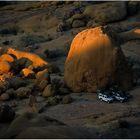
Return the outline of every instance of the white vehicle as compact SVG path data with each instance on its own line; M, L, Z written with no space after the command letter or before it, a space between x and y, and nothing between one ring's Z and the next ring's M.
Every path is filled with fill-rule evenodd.
M98 97L101 101L105 101L105 102L109 103L113 102L114 98L111 96L107 94L99 93L98 92Z
M122 102L126 101L127 100L127 96L125 96L115 92L112 92L114 98L119 101Z

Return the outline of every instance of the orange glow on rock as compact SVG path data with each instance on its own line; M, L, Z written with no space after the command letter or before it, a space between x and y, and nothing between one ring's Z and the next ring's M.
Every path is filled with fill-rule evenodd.
M14 60L14 59L11 55L5 54L4 54L0 56L0 62L5 61L9 62L13 62Z
M22 51L16 50L12 48L9 48L7 52L9 54L14 54L12 55L16 56L17 59L24 58L26 58L32 61L33 62L32 66L33 64L33 68L34 66L35 68L43 66L48 64L48 62L47 62L37 55L33 53Z
M31 70L27 68L23 68L25 69L22 69L22 74L23 72L24 77L28 77L30 75L35 73Z
M140 35L140 29L134 29L134 33L136 33Z
M9 63L5 61L1 62L0 63L0 74L4 74L9 72L11 67Z
M77 34L75 38L73 40L65 63L64 72L64 80L66 84L72 91L77 92L83 92L81 91L90 92L96 92L97 88L104 88L111 85L115 84L119 85L122 89L127 89L132 86L131 85L131 78L130 74L129 69L125 60L125 56L123 54L120 47L115 45L110 36L106 33L104 31L101 27L95 27L97 28L87 29ZM121 67L121 69L118 68Z

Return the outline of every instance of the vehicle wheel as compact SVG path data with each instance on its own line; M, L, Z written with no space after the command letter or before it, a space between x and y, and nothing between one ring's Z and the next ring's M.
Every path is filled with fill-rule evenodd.
M123 103L123 100L119 101L122 103Z
M108 103L110 104L109 100Z
M103 99L99 98L100 101L103 101L101 100Z

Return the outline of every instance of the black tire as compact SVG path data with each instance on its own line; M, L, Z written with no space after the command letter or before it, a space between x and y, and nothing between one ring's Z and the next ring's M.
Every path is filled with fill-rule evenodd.
M100 101L103 101L102 98L99 98Z

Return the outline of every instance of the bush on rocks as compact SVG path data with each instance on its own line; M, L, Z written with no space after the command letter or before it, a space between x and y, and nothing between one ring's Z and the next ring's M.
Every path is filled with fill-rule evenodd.
M15 90L13 88L9 88L11 89L6 90L6 94L8 94L10 98L16 97L15 96Z
M74 15L70 18L67 20L70 24L72 24L74 20L81 20L86 21L87 17L85 15L81 14L76 14Z
M56 30L57 32L61 32L69 30L71 28L71 24L69 22L65 21L62 22L58 25Z
M4 36L7 35L17 35L17 34L19 30L20 29L16 26L9 26L7 27L1 28L0 31L0 35Z
M72 24L72 27L75 28L82 27L86 25L86 23L82 20L74 20Z
M56 73L60 72L60 71L59 67L55 64L49 64L47 67L47 68L50 74L51 73Z
M44 53L45 53L47 59L51 59L64 56L66 55L66 52L65 51L60 49L56 49L52 50L46 49Z
M18 39L17 44L17 46L22 47L26 47L30 45L33 45L39 43L45 42L50 40L50 38L47 38L43 36L32 34L26 34L22 36Z
M61 95L65 95L70 93L69 89L65 87L60 87L59 90L59 94Z

